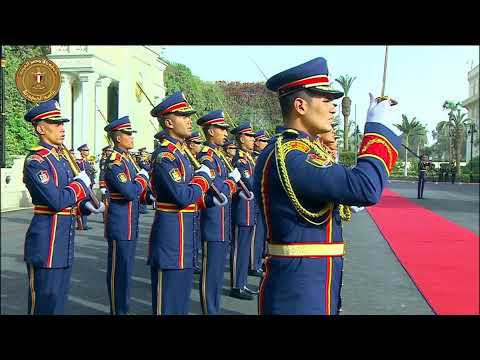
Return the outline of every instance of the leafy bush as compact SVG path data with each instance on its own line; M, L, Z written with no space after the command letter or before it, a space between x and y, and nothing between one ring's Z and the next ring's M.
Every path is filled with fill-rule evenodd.
M356 152L350 151L343 151L339 153L339 163L349 167L352 167L356 165Z

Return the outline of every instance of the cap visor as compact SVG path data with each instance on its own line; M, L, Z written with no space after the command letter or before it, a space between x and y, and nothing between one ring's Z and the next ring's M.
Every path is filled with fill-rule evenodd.
M59 123L68 122L71 120L61 117L52 117L54 118L50 118L42 119L34 122L36 122L43 121L51 123Z
M220 123L218 124L212 124L215 126L222 128L228 128L231 126L227 123Z
M174 112L174 114L177 114L185 116L191 115L197 113L197 111L192 109L188 109L190 110L182 110Z
M343 97L344 95L344 93L340 91L334 89L330 87L322 87L316 86L318 87L313 86L315 87L310 87L307 89L320 94L324 94L327 95L333 99L337 99Z

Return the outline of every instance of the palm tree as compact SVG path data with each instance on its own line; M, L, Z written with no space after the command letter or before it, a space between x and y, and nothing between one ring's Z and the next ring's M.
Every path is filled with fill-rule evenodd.
M406 147L408 147L410 138L419 134L424 131L423 126L419 121L417 121L415 116L411 121L405 114L402 114L402 124L394 124L394 126L398 128L402 133L403 140ZM405 157L404 176L407 176L408 152L405 147Z
M445 110L449 110L449 120L447 123L448 129L443 126L441 127L442 129L442 133L447 135L448 136L449 146L449 161L451 164L453 158L452 153L453 148L452 139L454 135L452 130L450 127L452 120L452 118L454 113L459 107L461 105L460 102L455 102L451 100L447 100L443 103L442 108Z
M351 111L351 100L348 96L349 91L356 77L351 77L348 75L338 77L340 78L335 79L341 86L343 90L344 94L342 101L342 112L344 119L343 147L344 151L348 151L348 146L349 128L348 119L350 115Z
M411 139L411 142L412 146L416 146L416 153L420 156L420 152L425 146L428 142L427 131L426 125L420 123L418 133L414 135Z
M455 110L450 112L448 121L442 121L437 124L437 129L439 132L446 133L447 131L451 139L453 139L453 149L455 153L456 167L456 174L461 175L460 171L461 150L464 144L465 139L466 135L466 130L469 125L471 120L467 117L467 113L462 112L457 106ZM450 147L450 163L452 158L451 153L452 147Z

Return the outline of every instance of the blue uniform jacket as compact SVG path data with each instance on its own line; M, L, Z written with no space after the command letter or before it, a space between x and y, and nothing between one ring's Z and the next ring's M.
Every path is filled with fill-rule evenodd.
M106 188L105 177L105 170L106 164L108 159L102 157L99 162L99 170L100 168L99 177L99 187L102 188Z
M234 225L243 226L254 226L256 222L255 209L256 199L250 200L245 200L239 197L237 192L233 199L232 205L233 223ZM242 150L238 150L232 161L234 167L237 167L240 172L243 181L249 191L254 191L253 185L254 181L253 180L255 164L251 156Z
M235 182L228 177L228 170L225 164L227 160L216 145L206 143L201 150L197 157L200 163L207 166L210 170L211 174L214 178L213 182L217 189L229 198L228 204L222 207L217 207L205 208L201 210L201 233L203 241L231 241L231 206L232 196L236 193L237 189Z
M280 180L277 165L277 155L274 149L279 137L274 137L259 157L255 171L255 193L266 227L266 236L269 243L287 244L292 243L319 243L342 242L341 221L338 211L333 211L335 204L366 206L372 205L378 202L388 177L396 161L400 144L399 137L386 127L378 123L366 123L365 133L358 157L357 165L352 169L333 163L330 156L324 156L315 152L306 134L287 128L282 134L286 168L293 190L301 204L311 212L325 211L323 216L310 220L322 224L316 225L299 215Z
M151 168L149 161L143 159L139 159L141 160L138 162L139 167L142 169L147 170L145 171L150 172Z
M84 213L90 214L84 206L87 201L88 187L80 180L73 180L73 174L67 160L58 153L57 148L42 142L31 150L25 161L23 171L23 180L31 196L34 207L34 215L26 234L24 253L25 262L37 267L48 268L64 268L72 265L74 255L75 215L77 205L81 206Z
M93 186L95 183L95 171L94 167L90 164L90 162L83 158L76 161L80 169L81 170L86 172L86 173L89 177L91 181L91 183L90 187L94 187Z
M151 183L156 201L156 212L150 235L148 262L150 266L162 269L184 269L193 267L193 254L195 227L194 214L200 209L214 204L205 195L212 180L206 175L194 175L194 169L184 151L184 145L167 134L161 141L152 158Z
M108 240L127 241L134 241L138 239L138 229L139 207L140 202L147 203L147 179L142 175L138 174L126 150L115 147L105 167L105 180L109 195L109 202L106 210L105 235Z

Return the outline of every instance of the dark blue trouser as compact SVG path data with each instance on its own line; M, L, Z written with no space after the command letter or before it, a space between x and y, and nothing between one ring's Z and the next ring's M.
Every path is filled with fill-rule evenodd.
M193 263L195 268L200 268L201 263L200 265L201 260L200 256L201 244L200 220L200 216L199 214L195 214L194 223L194 229L195 235L194 233L193 259Z
M265 241L265 229L261 217L261 213L256 213L257 222L256 220L254 240L251 247L250 268L252 270L258 270L262 268L262 259L264 251Z
M254 226L241 226L235 225L234 236L231 251L231 255L230 259L231 265L231 288L243 289L247 284L248 276L248 269L250 254L250 248L254 235Z
M301 258L286 258L270 256L266 260L266 273L260 284L260 291L258 299L258 309L260 315L334 315L338 314L341 288L341 281L343 265L343 257Z
M130 289L131 278L133 271L136 246L136 241L129 240L121 241L111 240L113 241L108 241L108 254L107 275L106 277L108 293L110 302L110 315L126 315L129 311Z
M144 204L139 204L139 212L142 213L147 213L147 206Z
M225 264L230 244L224 241L212 242L205 241L203 244L202 269L200 285L200 297L203 315L215 315L219 314L221 305L221 292L223 287Z
M418 187L418 198L423 198L424 182L425 184L426 178L426 173L425 171L421 171L419 172Z
M65 305L67 300L70 286L71 267L61 268L43 268L35 267L31 264L27 264L28 284L28 315L60 315L64 314Z
M173 269L163 270L155 267L151 267L152 310L154 315L188 315L190 304L190 296L193 283L193 269Z

